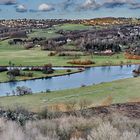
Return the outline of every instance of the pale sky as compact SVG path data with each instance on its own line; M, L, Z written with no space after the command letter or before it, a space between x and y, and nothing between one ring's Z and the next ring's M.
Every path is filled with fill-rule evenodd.
M136 17L140 18L140 0L0 0L0 19L26 18L41 19L53 19L51 18L60 19L77 19L103 17Z

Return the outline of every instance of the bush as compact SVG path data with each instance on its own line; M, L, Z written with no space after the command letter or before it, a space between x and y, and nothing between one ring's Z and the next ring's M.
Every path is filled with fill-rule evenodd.
M51 74L55 71L52 69L52 64L47 64L43 66L42 70L44 74Z
M24 127L22 127L16 123L11 121L7 121L3 119L0 119L0 139L3 140L12 140L10 139L17 140L138 140L140 139L140 135L139 130L140 126L139 119L137 120L131 119L123 116L119 116L118 114L108 116L96 117L91 116L87 118L82 117L82 116L78 117L70 116L63 116L59 118L48 119L33 121L30 120L25 122L25 123Z
M69 73L73 70L70 69L68 69L67 72Z
M59 56L63 56L61 57L66 56L71 56L77 58L83 55L83 54L78 53L80 54L76 53L72 53L62 52L57 55Z
M54 56L58 53L56 52L51 52L47 55L50 56Z
M140 60L140 55L133 54L126 52L124 55L126 59L131 59Z
M19 69L11 69L13 70L9 70L7 73L7 75L20 76L20 74L21 74Z
M69 61L68 64L81 65L91 65L96 63L90 60L83 60L85 61L77 60L72 60L74 61Z
M19 85L16 89L16 95L19 95L20 96L32 94L32 92L31 88L25 87L26 86L19 87Z
M4 117L5 119L17 122L18 124L22 126L25 125L26 121L31 120L37 120L38 118L35 114L28 111L28 110L17 104L13 106L9 108L9 107L5 110L7 111L0 112L0 117Z

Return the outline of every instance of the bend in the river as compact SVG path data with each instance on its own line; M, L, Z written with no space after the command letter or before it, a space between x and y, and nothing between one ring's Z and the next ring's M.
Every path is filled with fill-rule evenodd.
M82 72L70 75L61 76L43 79L30 80L24 81L14 82L4 83L0 83L0 96L5 96L7 92L8 93L11 93L11 91L16 89L17 86L26 86L32 89L33 93L45 92L45 91L49 89L49 90L53 91L66 89L77 88L82 86L80 85L89 85L98 84L104 82L110 82L116 80L128 78L133 77L132 71L138 66L136 65L126 65L122 66L108 66L96 67L86 68L86 70ZM62 67L59 68L62 69Z

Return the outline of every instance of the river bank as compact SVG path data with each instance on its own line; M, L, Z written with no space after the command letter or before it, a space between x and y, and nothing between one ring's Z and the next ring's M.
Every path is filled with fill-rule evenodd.
M31 111L37 112L39 111L46 106L50 105L61 104L61 105L66 103L70 101L75 101L78 103L82 100L86 100L92 103L93 106L98 106L102 104L103 104L104 101L108 99L108 97L111 97L111 104L114 103L121 103L132 102L136 102L140 101L139 87L139 83L140 77L136 78L132 78L115 81L96 85L82 87L74 89L70 89L58 91L53 91L49 93L41 93L25 96L16 96L4 97L0 97L0 105L4 107L11 107L15 105L20 105L24 107L29 109Z
M14 81L9 81L7 77L7 73L6 75L7 72L0 72L0 78L1 76L0 83L18 82L21 81L35 80L40 79L45 79L49 78L62 76L74 74L84 71L84 69L70 69L70 70L69 72L66 68L66 70L55 70L53 74L43 74L42 72L32 71L28 71L26 72L31 72L33 73L33 77L19 76L18 75Z

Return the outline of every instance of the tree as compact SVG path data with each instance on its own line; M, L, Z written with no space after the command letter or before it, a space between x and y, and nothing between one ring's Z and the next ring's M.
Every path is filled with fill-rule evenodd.
M18 86L16 89L16 95L20 96L32 94L32 92L31 88L30 88L23 86L22 87Z
M7 76L10 82L11 81L15 81L15 76L11 74L7 74Z
M52 64L46 64L45 66L44 64L42 71L44 72L42 73L49 74L53 73L54 70L52 68Z

